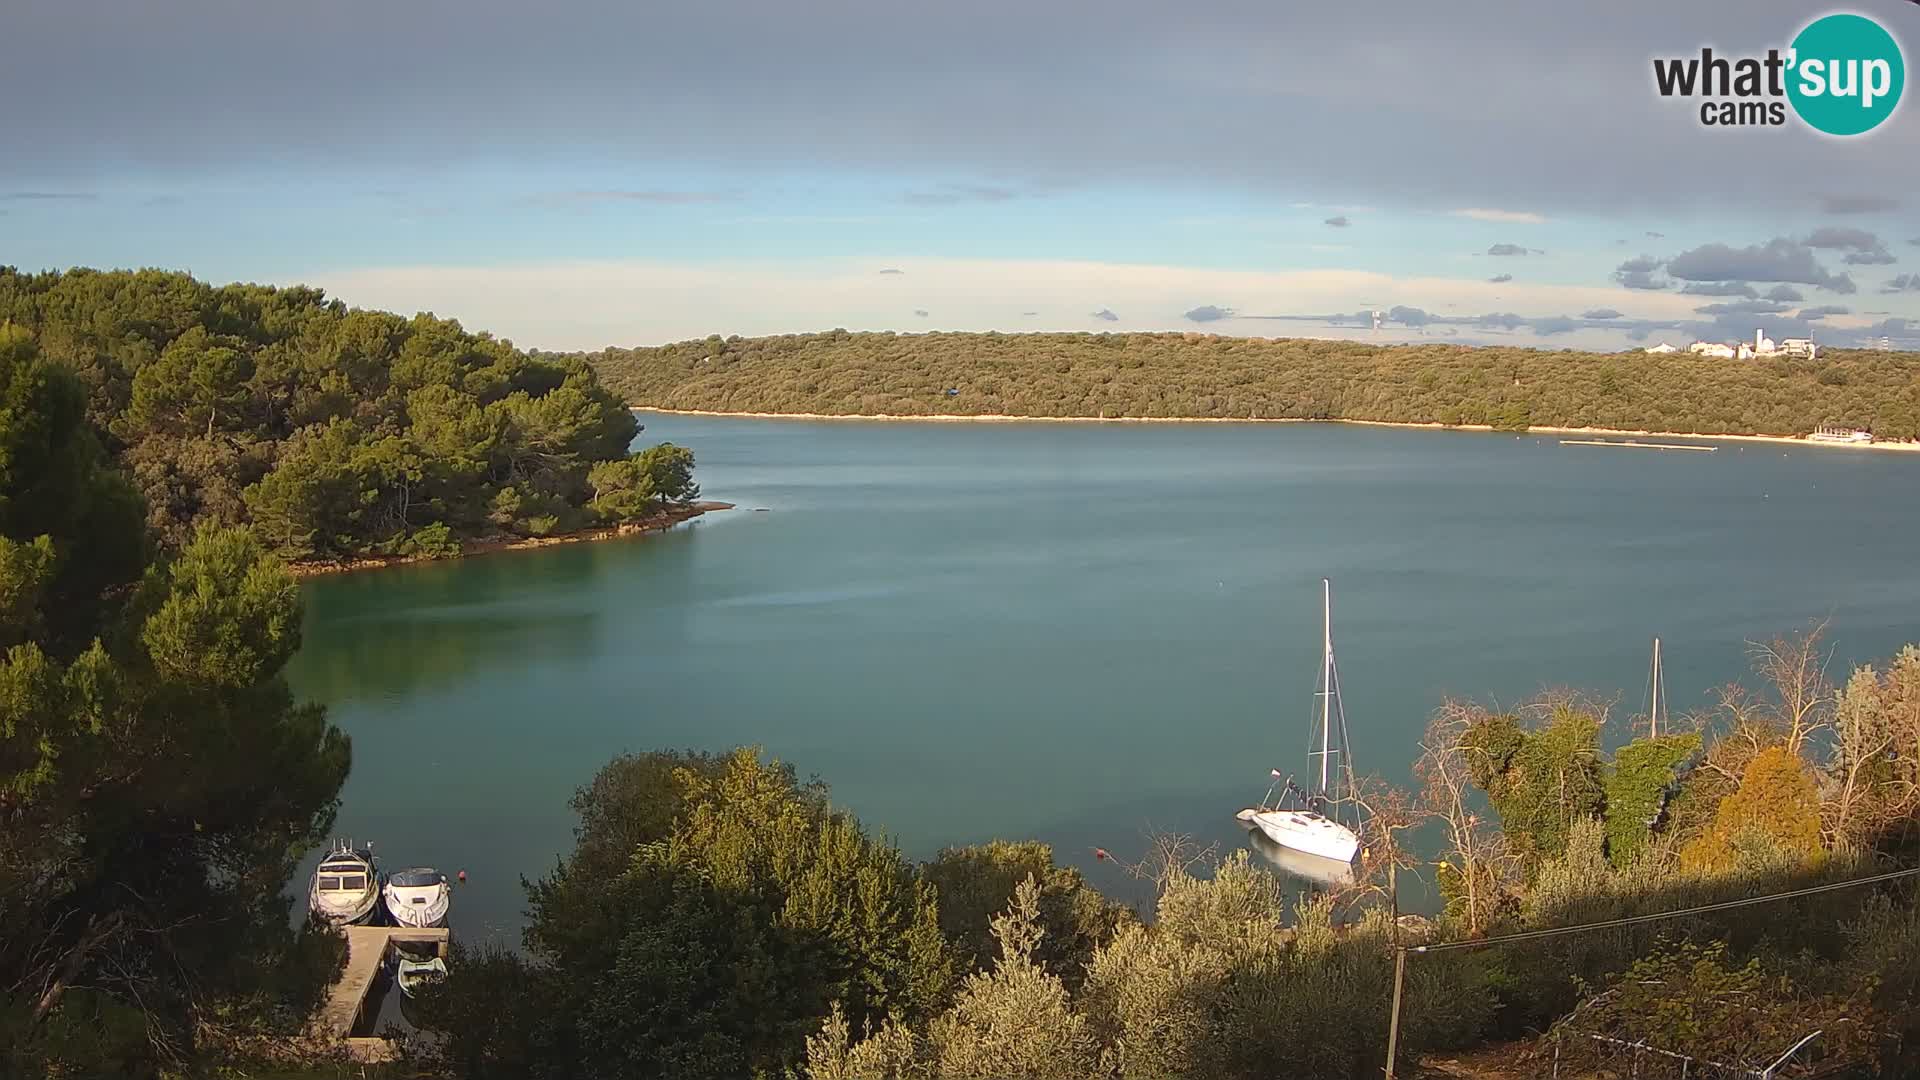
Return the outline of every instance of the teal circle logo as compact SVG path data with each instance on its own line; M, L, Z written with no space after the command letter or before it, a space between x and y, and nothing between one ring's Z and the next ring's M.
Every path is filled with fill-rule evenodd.
M1800 31L1791 44L1788 97L1796 113L1810 126L1828 135L1849 136L1866 133L1884 122L1896 109L1904 87L1904 62L1899 46L1892 35L1871 18L1843 12L1818 18Z

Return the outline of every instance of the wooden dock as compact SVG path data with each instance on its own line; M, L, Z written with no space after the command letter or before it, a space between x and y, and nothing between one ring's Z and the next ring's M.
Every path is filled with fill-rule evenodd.
M1710 445L1642 442L1637 440L1586 440L1562 439L1559 444L1574 446L1605 446L1704 452L1712 452L1717 448Z
M363 1042L384 1044L385 1040L352 1038L365 1019L363 1015L374 987L380 978L391 947L396 943L432 945L438 955L445 956L451 932L446 928L347 926L345 930L348 946L347 964L339 980L331 987L316 1024L316 1034L331 1040L345 1040L357 1054L379 1049L352 1045Z

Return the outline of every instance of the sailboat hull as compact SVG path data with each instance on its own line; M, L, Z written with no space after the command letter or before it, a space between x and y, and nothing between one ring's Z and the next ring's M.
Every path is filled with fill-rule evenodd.
M1267 810L1248 808L1237 814L1238 819L1255 827L1266 837L1282 847L1342 863L1351 863L1358 853L1360 844L1359 838L1352 830L1322 815L1310 811L1281 809Z

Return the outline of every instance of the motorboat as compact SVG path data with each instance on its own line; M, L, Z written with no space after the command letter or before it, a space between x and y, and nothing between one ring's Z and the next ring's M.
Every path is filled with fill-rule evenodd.
M433 868L415 867L388 873L382 893L385 908L392 924L403 927L440 927L446 924L450 902L451 888L445 875Z
M335 839L316 869L310 883L310 911L327 921L339 925L368 923L377 910L380 892L371 844L358 847L350 840Z

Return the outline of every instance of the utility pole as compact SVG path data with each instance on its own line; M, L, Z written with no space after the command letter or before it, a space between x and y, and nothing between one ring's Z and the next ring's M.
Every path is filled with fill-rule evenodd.
M1395 1080L1398 1032L1401 1010L1407 949L1396 944L1394 979L1385 1075L1386 1080Z

